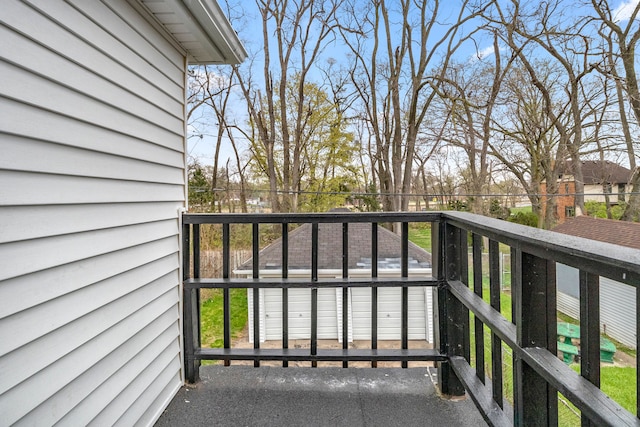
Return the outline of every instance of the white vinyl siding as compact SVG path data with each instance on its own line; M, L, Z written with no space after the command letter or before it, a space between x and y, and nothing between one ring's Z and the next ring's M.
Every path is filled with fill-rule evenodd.
M2 424L31 425L134 425L151 425L181 385L179 211L185 205L184 116L185 54L124 0L85 1L7 0L3 1L0 33L0 153L0 359L0 411Z
M637 288L620 283L607 278L601 278L600 289L601 319L601 330L605 333L627 346L635 349L637 346L635 325L637 316L636 297Z
M636 288L600 276L600 330L621 343L631 348L636 348L636 335L635 320L637 315L636 298ZM557 299L558 311L578 320L580 316L579 285L579 270L562 264L557 264L557 286L558 294Z

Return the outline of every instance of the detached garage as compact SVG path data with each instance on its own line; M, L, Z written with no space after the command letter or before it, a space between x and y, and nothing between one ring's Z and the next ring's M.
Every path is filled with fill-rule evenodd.
M431 287L409 287L408 339L433 342L433 300ZM319 224L318 237L318 278L342 278L342 224ZM342 340L342 292L340 288L322 288L318 289L318 339ZM401 335L401 288L378 288L378 340L399 340ZM349 277L371 277L371 225L367 223L351 223L349 227ZM349 340L371 340L371 288L350 288L348 295ZM282 289L259 289L260 341L282 339ZM289 233L289 259L288 278L311 278L311 224L305 224ZM289 339L310 339L311 323L311 291L307 289L290 289L288 293ZM385 228L378 227L378 277L401 277L401 238ZM282 240L278 239L259 253L259 276L263 278L274 278L282 276ZM409 277L431 277L431 254L409 241ZM248 292L250 339L253 343L253 292ZM234 274L252 277L252 259L235 270Z

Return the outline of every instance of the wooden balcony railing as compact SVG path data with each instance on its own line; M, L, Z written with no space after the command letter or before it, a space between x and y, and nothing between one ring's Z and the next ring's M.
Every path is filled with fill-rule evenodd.
M443 394L458 396L468 392L489 425L558 425L558 392L581 411L582 425L640 425L638 417L624 409L600 390L600 330L599 277L606 277L636 288L640 282L640 251L568 236L466 213L454 212L404 213L250 214L187 214L183 215L184 335L185 373L188 382L197 382L200 360L223 360L227 365L236 360L252 360L257 367L264 360L282 361L284 367L291 361L337 361L347 368L352 361L398 361L406 368L411 361L433 361L438 369L438 384ZM353 349L348 346L349 327L348 304L342 304L341 349L331 350L318 347L318 290L327 287L340 289L346 302L349 288L371 287L371 344L369 349ZM556 261L580 270L580 374L575 372L557 357ZM376 261L371 263L369 278L349 277L349 225L355 223L370 223L371 260L378 260L378 224L395 224L400 231L400 272L397 278L380 277ZM411 349L408 340L409 287L429 287L434 289L435 345L433 349ZM378 290L381 286L401 288L401 335L398 349L378 349ZM200 348L200 292L204 288L219 288L223 291L224 343L221 349ZM282 347L277 349L260 348L259 289L282 288ZM230 320L230 288L249 288L253 298L253 349L232 348ZM288 325L288 289L310 288L311 318L309 348L289 348ZM318 224L339 224L342 228L342 277L327 279L318 275ZM253 250L252 279L230 278L230 231L233 224L251 224ZM431 224L432 277L409 275L409 225ZM309 278L290 278L288 241L291 224L311 224L312 232L308 246L311 262ZM215 223L220 228L223 264L221 277L200 277L201 226ZM281 278L260 278L260 229L274 224L281 229ZM501 314L499 253L506 247L511 254L511 321ZM504 377L504 348L511 352L513 360L512 379ZM483 299L483 277L488 279L489 303ZM488 266L482 266L483 247L488 251ZM505 395L506 384L511 389L508 401Z

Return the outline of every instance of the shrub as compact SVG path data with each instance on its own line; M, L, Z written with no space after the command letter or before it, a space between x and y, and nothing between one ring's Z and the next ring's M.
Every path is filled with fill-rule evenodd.
M490 203L489 213L492 217L505 220L509 218L510 214L510 208L502 206L499 199L492 199Z
M511 222L529 226L534 227L538 227L538 217L535 213L531 212L517 212L516 214L512 215L508 218L508 221Z

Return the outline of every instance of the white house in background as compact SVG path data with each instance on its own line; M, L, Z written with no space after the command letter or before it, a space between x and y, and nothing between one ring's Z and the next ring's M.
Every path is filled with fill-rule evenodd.
M582 161L582 168L584 183L585 200L589 201L606 202L605 194L610 194L610 203L615 204L625 201L627 193L632 192L632 187L629 183L631 176L631 171L627 168L609 161Z
M186 207L185 122L187 63L238 63L247 55L215 0L142 0L2 0L0 14L0 182L0 425L152 425L182 384L180 211Z
M600 277L600 314L601 332L605 333L630 348L636 348L636 326L635 321L637 313L636 300L636 288L604 277ZM561 233L629 247L640 250L640 224L582 216L573 218L569 219L552 230ZM578 269L561 264L557 264L557 298L558 310L574 318L579 319L579 275Z
M408 291L408 339L433 342L433 291L431 287L410 287ZM342 278L342 224L320 223L318 233L318 277L323 278ZM318 339L330 339L342 341L342 288L320 288L318 292ZM401 336L401 289L380 287L378 291L378 340L399 340ZM349 228L349 277L371 277L371 223L350 223ZM349 340L371 340L371 289L350 288L348 294ZM260 341L282 339L282 291L278 289L259 289ZM288 278L311 277L311 224L305 224L289 233ZM290 289L288 293L289 303L288 339L310 339L311 315L311 291L307 289ZM400 277L401 238L385 228L378 227L378 277ZM282 240L278 239L259 253L259 277L282 277ZM431 277L431 254L409 241L409 277ZM249 337L253 343L253 291L248 291ZM252 277L252 259L235 269L234 274Z

